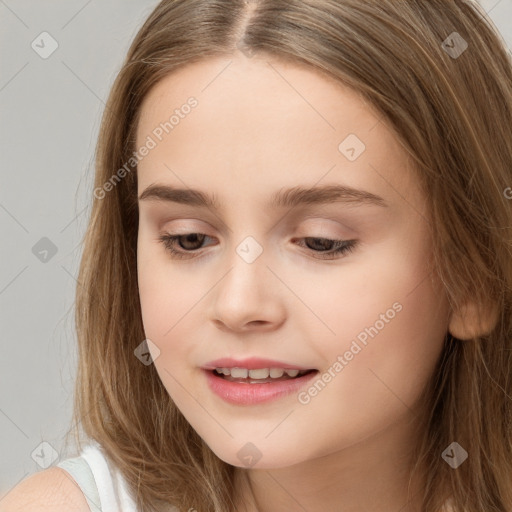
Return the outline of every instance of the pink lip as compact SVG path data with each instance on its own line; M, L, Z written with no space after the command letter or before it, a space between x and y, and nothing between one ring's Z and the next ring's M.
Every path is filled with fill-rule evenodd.
M206 370L212 370L216 368L232 368L234 367L251 369L274 368L309 370L313 368L299 366L285 362L255 357L238 360L231 358L222 358L206 363L202 368Z
M228 381L216 375L213 371L203 369L210 390L228 403L239 405L252 405L271 401L298 392L309 381L318 374L318 370L296 378L287 380L257 384ZM277 365L273 367L283 368L283 366ZM270 366L259 366L267 369ZM220 365L226 367L230 367L230 365Z

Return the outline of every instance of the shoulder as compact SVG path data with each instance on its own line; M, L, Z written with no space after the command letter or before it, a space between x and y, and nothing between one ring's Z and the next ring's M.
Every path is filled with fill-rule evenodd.
M12 489L0 502L0 512L43 512L47 511L58 512L68 512L72 510L78 512L89 512L90 509L83 493L71 476L64 469L57 467L52 467L29 476Z

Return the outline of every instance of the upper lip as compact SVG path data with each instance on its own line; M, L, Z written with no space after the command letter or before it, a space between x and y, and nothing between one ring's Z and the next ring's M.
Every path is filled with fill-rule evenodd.
M216 368L245 368L250 370L252 369L275 368L289 369L306 370L310 370L314 368L292 364L287 362L255 357L243 359L223 358L218 359L205 363L202 367L204 370L213 370Z

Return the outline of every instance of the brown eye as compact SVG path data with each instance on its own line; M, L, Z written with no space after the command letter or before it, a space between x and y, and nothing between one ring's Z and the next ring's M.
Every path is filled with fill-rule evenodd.
M185 235L177 236L176 239L178 241L178 245L182 248L188 250L197 250L202 244L204 240L205 236L204 234L196 233L191 233Z
M202 248L204 240L211 237L201 233L174 234L166 233L161 235L158 239L164 246L167 251L171 254L173 258L193 258L198 251ZM306 244L299 244L316 253L315 258L320 259L335 259L337 255L341 255L349 252L353 250L357 244L357 240L335 240L318 237L306 237L299 240L305 240Z
M298 245L304 246L319 255L314 258L327 259L335 259L336 255L348 253L353 250L357 244L357 240L334 240L316 237L305 237L303 240L307 243Z
M174 235L169 233L166 233L157 238L164 246L167 251L171 253L173 258L184 258L193 257L193 252L201 248L205 238L211 238L206 235L201 233L190 233L178 235ZM179 248L175 248L177 244Z
M306 246L311 249L317 251L329 251L335 243L336 241L323 238L318 238L308 237L304 239L306 242Z

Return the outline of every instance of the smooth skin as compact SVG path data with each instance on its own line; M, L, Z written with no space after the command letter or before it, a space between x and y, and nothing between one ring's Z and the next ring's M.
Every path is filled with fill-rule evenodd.
M72 477L64 469L57 467L52 467L28 476L0 500L0 512L86 512L90 510L85 497L83 493Z
M239 490L247 499L249 512L338 511L343 503L343 512L419 511L419 502L408 502L406 467L417 432L414 420L420 395L438 359L447 329L463 337L468 322L451 314L441 284L431 279L427 269L432 247L426 202L408 154L382 119L359 95L316 71L271 58L247 57L239 52L230 58L210 59L187 66L160 82L145 98L136 141L139 148L172 111L194 96L199 103L138 165L138 194L153 184L196 189L217 196L220 210L146 198L139 201L138 278L145 334L158 348L154 363L162 381L178 408L218 457L250 477L256 502L240 478ZM245 406L228 404L209 390L201 366L217 357L264 357L327 371L361 331L371 326L396 302L403 307L319 394L303 406L294 394L269 403ZM329 184L350 186L381 196L389 206L337 202L275 209L265 205L272 194L283 188L320 186ZM353 251L329 260L321 259L321 246L305 237L358 241ZM187 257L176 259L158 238L166 234L202 233L204 240L173 245ZM355 134L367 148L352 162L337 148L348 135ZM236 248L250 235L264 250L250 265L237 254ZM237 453L250 441L262 455L255 465L247 469ZM411 488L411 496L419 489L417 480Z
M145 334L161 351L154 363L163 384L188 421L221 460L240 468L237 473L238 500L236 510L250 512L339 511L342 503L344 512L419 511L419 502L407 500L408 475L406 468L417 432L414 421L419 396L439 357L446 330L462 339L475 333L475 311L469 303L465 314L451 314L441 284L431 281L427 269L432 247L427 207L407 154L385 122L360 96L316 71L269 58L247 57L239 52L229 59L210 59L188 66L161 81L145 98L137 134L137 147L141 147L154 130L193 95L199 104L143 158L138 167L138 195L153 184L197 189L218 196L220 210L147 199L139 201L138 276ZM327 372L361 332L375 324L397 302L403 307L307 405L299 402L296 394L265 404L246 406L227 404L209 390L201 366L218 357L267 357ZM59 510L88 510L85 497L63 469L51 468L25 479L0 502L0 512ZM272 194L284 188L321 186L329 184L350 186L382 197L388 206L349 202L273 209L265 205ZM175 258L158 238L164 234L204 233L205 239L183 259ZM322 260L322 245L317 238L358 241L353 251ZM237 246L250 235L264 251L250 265L236 253ZM354 133L367 148L352 162L337 147ZM254 467L245 467L237 452L250 441L262 455ZM411 486L411 496L420 487L420 479ZM250 477L251 491L242 476Z

